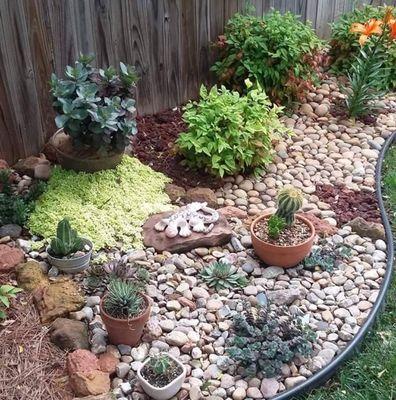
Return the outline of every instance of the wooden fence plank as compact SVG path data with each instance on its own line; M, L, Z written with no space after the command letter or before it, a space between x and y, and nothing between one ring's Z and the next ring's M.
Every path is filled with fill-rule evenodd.
M351 10L355 3L360 7L364 0L139 0L1 0L0 5L0 157L13 162L18 158L36 153L55 128L48 83L52 71L61 76L66 65L74 62L79 53L96 53L96 66L118 65L119 61L135 65L140 76L136 94L138 113L150 113L185 103L188 99L196 97L201 83L211 83L213 78L209 71L215 56L210 44L223 32L226 21L237 12L244 12L248 4L254 5L256 15L261 15L274 8L283 12L290 11L300 15L302 20L311 20L319 35L324 38L330 34L329 23L345 12ZM367 0L363 3L382 4L383 0ZM396 0L390 0L385 3L396 5Z

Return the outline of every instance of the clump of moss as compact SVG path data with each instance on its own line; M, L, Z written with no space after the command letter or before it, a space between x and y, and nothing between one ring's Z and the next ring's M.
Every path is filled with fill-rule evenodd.
M37 202L36 207L29 220L28 227L32 233L48 238L54 235L58 222L67 216L73 226L82 236L92 240L96 249L120 245L124 248L142 246L141 233L141 226L150 214L171 209L169 197L164 193L164 187L170 180L162 174L154 171L134 158L125 155L122 162L116 169L103 171L91 174L68 171L59 167L55 168L48 184L48 189Z

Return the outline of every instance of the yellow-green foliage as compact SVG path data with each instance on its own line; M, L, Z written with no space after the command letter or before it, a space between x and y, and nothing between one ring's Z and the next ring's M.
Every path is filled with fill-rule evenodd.
M64 170L60 167L56 167L49 181L47 190L37 202L36 207L29 220L28 225L31 232L47 238L55 235L57 225L60 220L66 217L81 236L88 238L93 241L95 249L110 247L121 244L123 248L134 247L141 247L141 226L147 218L151 214L171 209L169 198L164 192L164 186L170 180L162 174L154 171L134 158L125 155L121 164L115 169L89 174Z

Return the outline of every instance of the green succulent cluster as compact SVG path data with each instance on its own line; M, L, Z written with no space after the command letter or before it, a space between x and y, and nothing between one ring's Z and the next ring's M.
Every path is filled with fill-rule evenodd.
M273 214L268 220L268 233L269 237L273 239L277 239L286 226L286 224L285 219Z
M66 79L60 79L53 73L51 77L51 93L54 100L53 105L58 114L54 120L58 128L63 128L66 133L72 137L74 146L79 147L86 145L96 150L100 153L106 154L112 151L122 152L128 143L130 137L137 132L135 100L133 98L133 92L137 78L134 68L121 63L119 72L110 66L106 69L93 68L90 64L93 60L94 56L81 56L76 62L74 67L67 66L65 72Z
M108 293L104 300L104 308L107 313L115 318L120 318L124 319L136 317L143 311L145 304L144 298L142 296L139 292L139 288L131 282L119 279L113 279L108 286Z
M294 357L298 355L306 357L310 355L313 349L312 344L316 339L316 335L310 328L303 324L300 318L293 316L288 312L287 308L279 307L275 310L270 309L270 307L254 307L249 304L245 304L244 310L234 316L232 329L234 334L229 341L229 346L227 351L231 359L244 368L244 374L248 376L256 376L260 372L266 377L272 377L280 373L282 365L291 361Z
M169 197L164 193L165 184L169 182L168 178L146 166L136 159L125 155L121 163L116 169L102 171L90 174L73 172L56 167L49 181L47 191L42 195L28 221L28 226L31 232L42 237L50 237L56 229L59 220L67 216L70 222L80 235L92 241L96 250L106 247L112 247L118 245L126 249L141 247L142 243L141 237L142 225L152 213L167 211L171 209Z
M151 356L149 360L148 365L152 372L157 376L166 376L169 372L169 370L171 366L171 359L167 356L169 355L165 354L162 353L157 355Z
M231 289L239 287L243 287L247 285L248 281L245 277L237 273L235 267L229 264L221 262L215 262L210 265L206 267L201 271L200 275L202 279L206 282L209 287L213 288L217 291L223 289Z
M288 226L292 225L294 221L294 216L297 211L302 207L303 201L303 197L302 193L299 189L295 188L285 188L278 192L277 201L277 205L278 207L275 215L283 219Z
M82 249L84 245L82 238L78 236L77 231L72 228L67 218L63 218L58 224L57 229L57 233L56 237L52 238L50 246L51 252L56 256L64 257Z

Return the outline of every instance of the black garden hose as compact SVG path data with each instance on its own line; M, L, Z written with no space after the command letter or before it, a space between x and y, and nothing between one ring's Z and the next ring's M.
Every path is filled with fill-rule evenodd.
M324 383L335 374L345 361L358 352L359 347L365 336L369 331L383 307L386 294L391 282L394 256L394 243L390 224L383 200L382 196L381 177L384 157L390 147L396 140L396 132L394 132L386 141L381 150L376 166L375 181L376 194L383 224L385 229L387 250L387 263L385 275L377 298L364 324L345 349L332 360L327 366L316 373L303 383L272 398L272 400L289 400L296 399Z

